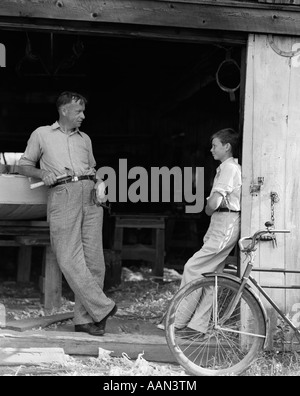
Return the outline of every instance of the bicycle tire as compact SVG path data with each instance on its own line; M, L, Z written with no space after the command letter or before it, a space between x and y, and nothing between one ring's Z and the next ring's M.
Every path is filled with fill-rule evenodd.
M256 298L248 289L244 289L239 304L226 322L222 324L221 329L215 326L214 316L217 312L220 324L229 303L236 295L240 285L239 281L226 278L221 275L216 275L191 282L177 292L172 300L167 313L165 333L168 345L178 363L190 374L200 376L234 375L243 373L251 364L263 349L266 336L266 324L264 314L260 305ZM199 305L199 296L204 288L212 288L215 297L213 307L218 307L218 311L212 307L206 339L193 335L191 339L186 335L183 339L179 329L175 329L175 320L179 310L187 312L187 308L184 304L188 302L189 307L194 306L192 293L197 295L196 301ZM241 319L241 315L245 316L247 312L247 329L245 323Z

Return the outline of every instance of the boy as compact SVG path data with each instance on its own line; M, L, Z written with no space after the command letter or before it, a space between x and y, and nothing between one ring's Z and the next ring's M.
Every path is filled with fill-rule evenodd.
M184 287L188 283L196 279L201 278L203 273L219 271L217 272L222 272L225 265L225 260L238 241L240 230L240 209L241 187L242 183L241 178L241 167L233 157L238 144L239 136L234 130L227 128L215 133L211 138L212 147L211 152L215 160L221 161L221 165L217 168L211 192L207 200L205 211L207 215L211 217L210 225L204 237L202 248L191 257L185 265L180 288ZM211 290L203 288L201 296L201 302L198 307L193 305L192 298L188 303L188 309L182 310L176 315L175 326L183 336L196 335L204 338L207 331L208 323L211 314L212 300Z

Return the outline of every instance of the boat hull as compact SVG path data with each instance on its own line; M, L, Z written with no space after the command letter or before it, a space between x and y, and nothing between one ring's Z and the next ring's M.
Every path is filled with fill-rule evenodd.
M48 188L44 186L31 190L30 187L30 179L21 175L2 174L0 177L0 220L28 220L45 218L47 213L47 194ZM38 180L32 179L32 184Z

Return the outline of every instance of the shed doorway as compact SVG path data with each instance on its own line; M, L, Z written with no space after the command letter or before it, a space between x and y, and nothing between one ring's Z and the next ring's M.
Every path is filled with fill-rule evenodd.
M139 166L148 170L152 167L204 167L204 196L208 196L217 164L210 155L210 136L220 128L231 127L242 133L244 91L245 45L216 39L194 42L169 41L138 38L110 37L25 31L2 31L2 40L7 50L7 67L0 69L1 86L0 143L2 152L23 152L30 133L39 126L56 121L55 97L64 90L78 91L87 97L89 102L84 123L81 128L89 134L93 142L97 168L104 166L112 167L118 173L119 159L127 159L128 168ZM210 219L203 212L191 215L185 214L185 203L171 202L167 203L117 202L111 206L114 213L157 213L166 215L168 221L175 220L170 232L166 234L166 265L180 270L185 262L200 246ZM109 248L113 239L114 217L106 217L104 235L104 247ZM127 234L128 241L144 243L149 237L148 233Z

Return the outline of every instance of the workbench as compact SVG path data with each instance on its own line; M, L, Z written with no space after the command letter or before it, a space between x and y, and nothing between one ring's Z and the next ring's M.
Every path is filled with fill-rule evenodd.
M62 294L62 275L53 252L50 245L50 237L49 226L46 221L7 221L0 220L0 246L14 246L19 248L18 261L17 282L22 283L30 281L30 276L32 252L32 248L36 246L40 246L44 247L42 268L39 285L41 293L41 301L45 309L49 310L60 307ZM118 286L121 282L121 278L122 264L119 252L107 249L103 250L106 268L104 288L108 288Z
M158 214L147 214L115 214L115 228L113 249L121 253L121 258L124 260L144 260L152 263L152 275L163 278L165 249L165 221L166 215ZM129 228L137 230L145 229L150 229L152 233L151 243L150 245L146 245L138 243L134 244L124 244L124 230Z
M42 271L39 284L40 287L42 303L46 309L58 308L61 304L62 288L62 275L57 263L55 256L51 248L50 243L49 224L45 221L34 221L0 220L0 246L14 246L19 248L18 259L18 263L17 282L29 282L30 276L32 248L35 246L43 246L44 248Z

